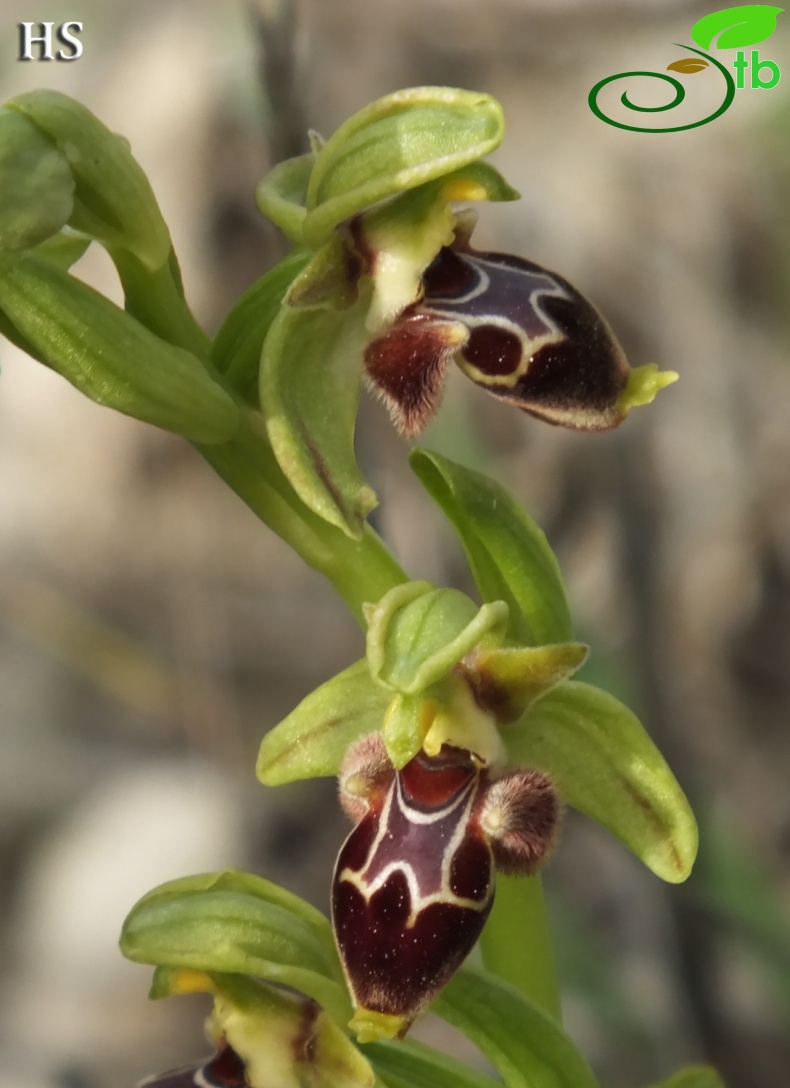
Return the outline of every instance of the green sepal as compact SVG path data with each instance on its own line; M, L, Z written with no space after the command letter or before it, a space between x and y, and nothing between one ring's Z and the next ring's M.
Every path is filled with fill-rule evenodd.
M496 1068L507 1088L599 1088L593 1073L570 1039L556 1021L548 1017L509 984L488 973L469 967L462 967L432 1005L431 1010L464 1033L486 1056Z
M363 308L339 313L331 310L297 310L284 307L275 319L266 338L261 361L260 384L261 405L271 445L281 469L300 498L319 517L342 530L349 537L360 540L365 517L377 504L375 493L365 481L357 465L354 450L354 430L361 385L362 353L366 339Z
M536 645L569 642L572 637L571 619L558 563L543 533L506 489L487 477L455 463L431 451L415 449L410 456L411 466L423 486L453 524L460 538L475 581L484 601L505 601L510 609L508 636L515 644Z
M121 950L128 959L157 966L179 967L201 971L248 975L290 986L316 999L340 1024L346 1024L352 1012L334 949L328 947L324 936L305 918L303 909L293 910L290 905L246 889L244 880L237 888L238 873L227 887L220 878L209 876L196 879L213 881L205 890L183 885L183 881L163 886L137 903L125 920L121 937Z
M535 700L577 671L588 657L589 649L584 643L570 642L541 646L519 647L478 647L463 662L464 674L469 678L479 703L491 711L501 725L518 720Z
M32 346L35 355L94 401L197 442L209 444L228 441L238 429L239 417L237 405L192 353L164 342L102 295L47 260L29 252L0 254L0 308L22 338Z
M554 688L533 706L521 723L503 732L510 763L541 768L552 777L563 800L603 825L615 835L661 879L676 884L689 876L698 849L698 828L686 798L668 765L636 716L613 696L588 684L569 680Z
M419 694L444 677L483 640L501 642L508 617L507 607L501 600L477 607L466 595L455 589L436 589L425 581L396 586L375 605L367 608L367 658L373 680L392 691L410 695Z
M374 1069L381 1074L388 1088L500 1088L500 1082L429 1046L408 1039L395 1043L382 1041L367 1044L362 1047L363 1052L372 1062Z
M214 337L211 349L211 360L217 371L223 375L228 385L249 403L257 406L259 402L259 373L262 348L266 336L279 311L287 290L309 260L309 254L303 250L290 254L255 282L242 296L226 316Z
M668 1078L650 1086L650 1088L725 1088L725 1083L714 1068L707 1066L690 1066L676 1072Z
M453 244L459 220L451 207L451 202L481 200L517 200L518 195L494 168L483 162L476 162L403 194L361 215L357 229L365 250L374 254L385 253L387 259L373 264L373 296L366 326L374 334L384 330L410 305L420 297L422 275L443 246Z
M308 1084L313 1088L373 1088L375 1075L370 1064L341 1028L307 998L239 975L166 968L156 968L150 996L154 998L196 992L208 992L214 997L214 1006L207 1027L216 1042L226 1040L244 1062L246 1083L252 1088L267 1088L274 1083L280 1088L303 1088Z
M286 236L297 245L304 244L303 229L306 212L307 189L316 156L311 152L304 155L283 161L271 169L258 185L256 191L256 202L260 211L284 232Z
M317 940L321 942L331 962L335 963L334 940L331 925L327 917L303 899L280 886L257 875L233 869L216 872L192 875L167 882L154 888L138 900L134 909L156 902L160 903L193 895L201 895L207 892L238 892L275 905L298 917L312 929Z
M9 100L7 106L23 115L50 139L68 163L75 183L73 212L69 220L70 226L110 246L120 246L131 251L152 272L168 261L171 245L169 233L146 175L132 155L126 139L111 132L85 107L68 96L52 90L36 90Z
M69 164L65 157L35 125L16 111L3 106L0 110L0 249L18 250L34 246L55 234L68 222L74 207L74 181Z
M256 770L259 781L270 786L279 785L300 779L338 775L347 748L360 736L381 728L391 695L372 681L367 661L363 659L331 679L310 694L284 719L265 736L260 747Z
M379 202L447 174L487 155L503 140L504 122L500 104L488 95L443 87L419 87L395 92L368 105L339 127L318 153L310 175L306 200L308 211L303 224L303 240L314 249L323 244L338 224Z

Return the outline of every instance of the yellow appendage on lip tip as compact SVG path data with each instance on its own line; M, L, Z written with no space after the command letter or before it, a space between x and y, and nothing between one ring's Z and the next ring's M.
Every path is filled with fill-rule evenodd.
M679 376L677 372L671 371L660 371L656 364L650 363L630 370L627 383L617 402L618 407L625 416L632 408L651 403L660 390L678 380Z
M400 1038L412 1021L403 1015L387 1014L359 1007L355 1011L348 1027L356 1036L359 1043L365 1043Z

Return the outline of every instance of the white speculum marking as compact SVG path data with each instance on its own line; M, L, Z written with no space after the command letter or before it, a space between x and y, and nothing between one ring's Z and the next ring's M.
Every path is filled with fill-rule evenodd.
M413 928L421 911L432 903L444 903L480 912L487 908L491 891L480 901L455 895L450 885L450 876L453 859L466 833L477 791L478 779L474 777L447 806L431 812L421 812L409 806L403 795L400 779L397 775L388 793L379 818L379 827L362 869L357 872L348 867L342 870L339 879L351 883L367 902L386 882L394 873L403 873L409 890L411 910L405 928ZM425 841L435 851L436 824L443 820L449 823L452 816L457 813L452 832L442 850L441 861L434 887L423 891L416 871L412 863L402 857L382 863L379 852L386 853L386 842L393 837L390 824L394 804L397 812L409 825L415 845L419 846L419 829L431 829L432 842Z
M463 346L458 351L458 364L478 383L484 385L514 387L525 373L534 355L547 345L563 342L568 337L541 308L541 299L548 296L572 300L568 292L548 273L538 273L464 254L459 256L465 263L474 267L479 281L467 293L449 301L429 302L425 309L435 316L458 320L460 316L468 329L486 326L494 326L504 329L517 337L521 345L521 356L518 366L508 374L485 374L462 357ZM509 274L521 277L527 284L519 310L524 310L541 330L530 336L521 322L500 313L483 311L476 313L466 310L461 314L459 309L477 300L482 300L489 291L497 292L485 267L493 269L500 276Z

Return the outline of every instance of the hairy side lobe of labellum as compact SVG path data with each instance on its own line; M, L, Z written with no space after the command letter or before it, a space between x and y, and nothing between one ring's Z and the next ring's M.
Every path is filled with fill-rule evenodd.
M237 1053L228 1044L223 1043L212 1057L200 1064L177 1069L159 1075L146 1078L138 1084L137 1088L249 1088L244 1063Z
M399 428L409 436L418 433L429 421L438 406L442 382L449 362L453 359L471 379L495 395L548 422L585 430L603 430L616 426L626 415L619 402L628 382L628 366L620 346L600 313L574 288L561 277L525 259L503 254L476 252L460 244L443 248L423 275L423 297L405 311L390 329L370 342L364 354L368 379L387 403Z
M445 745L435 757L422 752L397 773L389 762L380 734L370 734L351 748L340 776L341 801L356 825L341 849L335 869L332 894L333 925L349 988L357 1009L389 1018L388 1034L401 1035L463 962L481 933L493 901L495 865L511 872L533 873L552 847L558 818L558 801L549 780L538 771L516 771L492 781L468 751Z

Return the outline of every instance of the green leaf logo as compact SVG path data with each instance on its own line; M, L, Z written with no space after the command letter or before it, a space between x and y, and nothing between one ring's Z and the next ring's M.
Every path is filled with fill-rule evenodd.
M716 38L715 48L720 49L740 48L757 44L769 38L776 28L777 17L784 9L769 5L741 5L714 12L704 17L694 24L691 31L693 40L704 49L711 49Z

